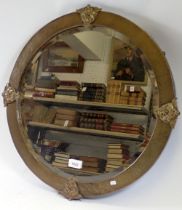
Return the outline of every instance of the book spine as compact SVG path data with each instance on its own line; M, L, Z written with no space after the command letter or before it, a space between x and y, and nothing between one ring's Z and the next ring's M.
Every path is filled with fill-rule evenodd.
M33 93L33 97L41 97L54 98L55 96L55 94L51 92L44 92L40 91L40 92L37 91Z

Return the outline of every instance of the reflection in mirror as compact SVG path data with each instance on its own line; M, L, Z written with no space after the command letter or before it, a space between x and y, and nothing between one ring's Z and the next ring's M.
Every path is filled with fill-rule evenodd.
M23 97L20 110L23 125L28 136L27 140L32 146L34 153L38 154L41 161L53 170L66 172L72 174L85 176L98 175L110 172L121 172L134 163L147 146L153 133L155 126L155 121L154 110L158 105L158 89L154 73L147 59L140 48L133 45L131 40L123 34L109 28L96 26L90 29L82 27L74 28L58 34L43 45L32 59L26 69L21 84L21 90Z

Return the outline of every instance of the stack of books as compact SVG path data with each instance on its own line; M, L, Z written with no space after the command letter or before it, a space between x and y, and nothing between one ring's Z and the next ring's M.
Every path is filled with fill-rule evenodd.
M60 80L59 85L56 90L55 98L61 100L74 100L72 101L78 100L78 96L80 92L80 84L76 81L61 81Z
M38 146L40 147L40 153L43 158L48 162L50 163L53 159L53 156L55 151L58 146L59 148L60 142L61 141L50 140L52 141L45 139L44 138Z
M63 108L59 108L57 109L56 110L55 118L54 120L54 124L66 127L76 127L78 123L79 119L79 112L75 110L67 109Z
M52 165L58 168L68 168L68 164L70 156L70 154L65 152L57 152L55 153L54 154L54 161L52 161Z
M144 135L144 131L145 131L144 127L142 125L130 124L124 123L114 122L111 124L111 128L110 131L117 132L132 134L140 135Z
M130 105L143 106L145 105L146 95L145 91L139 86L137 85L125 85L121 82L123 81L115 80L110 80L107 85L106 100L107 103L116 104Z
M55 89L47 88L43 88L35 87L34 94L33 92L33 97L39 97L50 98L54 98L55 94Z
M56 81L51 79L51 77L41 77L36 83L33 94L33 97L37 97L54 98L55 96L56 88L57 84Z
M55 116L56 113L56 109L54 108L49 108L46 106L42 105L38 103L37 103L35 104L34 105L32 109L33 109L33 110L31 118L32 121L44 123L53 123Z
M38 146L39 146L40 150L40 153L41 155L44 159L45 160L50 163L54 160L54 156L57 152L64 151L65 151L65 149L70 145L66 143L62 143L58 140L54 140L42 139Z
M81 101L85 101L100 102L105 102L106 91L106 87L105 84L99 83L82 83L81 86L81 91L79 96L79 100Z
M141 87L137 86L133 86L127 85L121 93L120 102L120 104L132 105L143 106L145 105L146 98L146 94L144 90Z
M80 113L79 123L79 127L84 128L94 129L101 130L110 130L110 126L113 120L113 118L109 115L105 113L100 113L86 112L82 112L84 113Z
M109 80L107 84L106 100L106 103L116 104L120 104L120 101L121 93L124 89L124 85L123 85L122 81L116 80Z
M54 160L52 161L52 165L56 167L61 169L62 168L66 170L70 169L78 172L81 172L89 174L93 174L104 173L105 171L106 164L106 160L95 157L81 156L70 155L69 153L63 152L56 152L58 153L54 153ZM78 160L82 162L82 164L80 168L75 167L70 165L69 162L70 158L73 162L73 160L77 161Z
M78 159L84 162L83 163L82 171L88 172L103 173L105 171L106 161L106 160L95 157L79 156Z
M120 167L124 167L124 164L130 159L130 155L129 148L128 146L123 144L116 143L114 144L108 144L107 157L106 172L110 172Z

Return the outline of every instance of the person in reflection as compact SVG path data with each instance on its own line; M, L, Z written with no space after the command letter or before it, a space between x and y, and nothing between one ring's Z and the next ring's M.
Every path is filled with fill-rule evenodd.
M120 80L135 81L139 81L143 82L145 77L145 72L143 63L141 58L139 54L137 54L131 47L127 46L126 48L125 46L126 53L126 57L123 58L118 62L116 72L115 70L115 75L114 75L116 80Z

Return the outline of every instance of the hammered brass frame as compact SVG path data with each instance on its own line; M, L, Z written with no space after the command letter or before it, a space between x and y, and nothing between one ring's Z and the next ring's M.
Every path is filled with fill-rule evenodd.
M123 187L128 185L140 177L149 169L159 156L167 141L171 131L170 123L163 122L159 117L157 120L156 126L151 140L148 146L136 162L123 172L121 173L108 173L107 177L103 179L92 178L92 176L88 179L84 179L72 176L70 182L70 176L66 177L63 177L53 172L44 164L40 162L36 156L32 155L31 148L26 142L26 140L22 130L21 119L17 111L18 99L14 100L7 105L7 117L11 135L17 150L28 167L43 181L57 190L66 197L70 199L77 199L83 197L93 197L116 191ZM92 24L95 25L108 27L120 32L131 38L133 44L141 49L148 59L155 73L156 78L159 90L159 106L171 103L175 96L170 70L164 54L146 32L130 21L116 14L98 10L90 22L87 18L86 23L82 22L79 9L79 11L60 17L46 25L31 38L22 51L16 62L9 81L11 88L15 90L16 94L18 93L19 87L24 70L37 51L49 40L58 33L74 27Z

